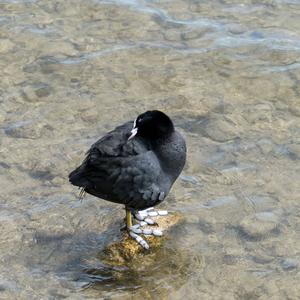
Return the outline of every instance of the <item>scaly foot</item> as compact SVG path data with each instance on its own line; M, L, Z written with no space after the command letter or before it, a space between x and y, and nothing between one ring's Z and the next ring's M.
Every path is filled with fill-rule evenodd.
M153 219L150 218L153 217L160 216L164 216L168 214L168 212L166 211L156 211L152 208L148 208L148 209L140 211L134 213L134 216L137 221L137 224L133 225L132 224L131 213L129 209L126 209L127 222L127 226L129 233L129 235L139 243L143 248L148 249L149 249L149 244L139 235L141 234L147 236L151 235L158 236L162 236L163 234L161 230L153 228L142 228L143 226L148 225L154 225L155 223Z
M165 216L168 215L168 211L164 210L157 210L157 211L152 207L147 209L139 211L138 211L135 213L134 214L135 219L138 220L138 221L142 226L147 224L150 225L154 225L155 223L151 217L161 216Z

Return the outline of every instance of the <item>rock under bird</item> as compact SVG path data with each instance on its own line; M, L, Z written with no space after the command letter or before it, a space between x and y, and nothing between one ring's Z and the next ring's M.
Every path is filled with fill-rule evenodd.
M155 223L149 216L166 215L166 211L155 211L151 209L162 202L168 194L172 186L184 167L186 159L186 143L180 133L175 130L172 120L164 112L153 110L141 114L134 120L117 127L112 131L108 133L91 146L82 164L69 174L69 180L73 185L81 187L82 191L105 200L125 205L126 211L126 223L130 236L145 248L149 248L148 244L139 234L145 234L162 235L161 231L156 229L150 230L142 229L143 225ZM138 224L133 225L132 214L137 220Z

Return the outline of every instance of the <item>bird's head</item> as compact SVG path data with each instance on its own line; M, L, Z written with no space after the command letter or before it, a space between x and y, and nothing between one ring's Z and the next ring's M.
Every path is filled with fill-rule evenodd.
M149 111L139 115L135 120L133 124L133 128L132 128L130 137L127 139L129 140L136 136L140 136L145 138L149 138L155 140L165 138L169 136L174 130L174 126L171 120L167 115L162 112L157 110Z

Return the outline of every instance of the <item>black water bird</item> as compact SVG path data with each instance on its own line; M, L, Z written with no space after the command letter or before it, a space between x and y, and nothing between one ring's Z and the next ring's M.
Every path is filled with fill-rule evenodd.
M87 154L85 159L81 165L69 174L69 180L73 185L81 187L82 191L109 201L125 205L127 225L130 235L146 248L147 244L137 233L144 233L138 225L132 226L131 212L135 213L138 219L143 220L148 216L146 209L155 206L163 201L168 194L173 184L183 169L186 159L186 144L180 133L175 130L173 123L169 117L161 111L153 110L139 115L135 121L131 121L117 127L92 145ZM151 233L155 235L155 230Z

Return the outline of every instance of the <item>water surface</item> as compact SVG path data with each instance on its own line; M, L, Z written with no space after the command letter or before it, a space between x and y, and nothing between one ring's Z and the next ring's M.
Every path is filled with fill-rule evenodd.
M267 1L144 1L140 0L28 1L0 1L0 145L0 221L1 230L0 299L200 299L299 299L300 231L300 164L300 5L298 1L281 0ZM179 212L185 216L185 222L172 233L163 248L147 256L141 264L111 268L101 260L101 252L107 243L119 237L124 210L121 206L87 196L82 203L77 199L78 191L67 182L67 174L81 162L88 147L104 133L148 109L161 109L168 113L187 140L189 161L163 207Z

